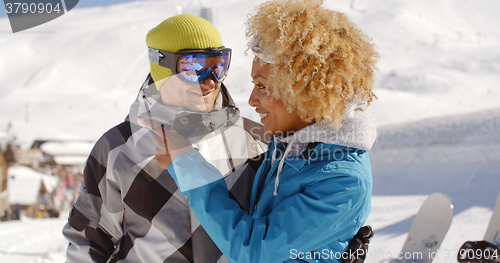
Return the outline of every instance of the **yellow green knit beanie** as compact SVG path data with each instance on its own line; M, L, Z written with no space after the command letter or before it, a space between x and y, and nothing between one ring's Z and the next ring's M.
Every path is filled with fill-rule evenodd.
M185 14L181 14L169 18L165 20L156 27L149 31L146 38L146 42L147 46L155 49L159 49L174 53L182 49L202 49L222 46L222 40L217 30L211 23L204 19L193 15ZM158 90L167 78L172 75L172 71L169 69L150 62L151 74Z

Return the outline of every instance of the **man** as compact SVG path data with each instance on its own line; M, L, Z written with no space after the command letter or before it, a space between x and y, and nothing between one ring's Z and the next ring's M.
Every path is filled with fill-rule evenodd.
M125 121L109 130L99 139L88 158L84 173L84 180L80 194L73 207L63 233L70 243L67 249L67 262L198 262L203 263L228 262L200 225L190 210L187 200L179 191L168 171L159 167L155 155L154 134L140 122L144 121L160 125L165 129L172 129L190 140L198 151L202 152L225 176L231 195L245 210L249 210L250 190L256 169L262 160L261 155L265 150L263 131L260 125L239 116L239 112L222 82L226 76L231 56L231 50L223 46L219 33L207 20L191 15L179 15L167 19L149 32L146 38L149 54L151 73L144 83Z

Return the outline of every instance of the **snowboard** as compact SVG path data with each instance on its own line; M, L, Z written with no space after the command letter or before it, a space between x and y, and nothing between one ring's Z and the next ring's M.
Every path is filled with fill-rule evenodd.
M487 241L491 243L496 243L495 241L499 242L500 238L500 193L497 198L495 206L486 231L483 240Z
M467 241L460 247L459 252L457 256L457 260L459 263L484 262L484 263L491 262L500 262L499 258L500 244L500 193L497 198L495 206L484 236L483 240L479 241Z
M453 217L453 205L448 197L441 193L435 193L426 198L421 206L412 224L405 242L401 251L396 258L383 261L394 263L430 263L436 257L437 251L443 240L451 224Z

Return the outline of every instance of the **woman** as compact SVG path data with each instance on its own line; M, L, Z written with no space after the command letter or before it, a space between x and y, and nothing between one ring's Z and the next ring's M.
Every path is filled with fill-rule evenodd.
M370 41L344 14L321 8L322 1L309 0L273 0L259 6L256 15L249 17L247 35L251 38L250 47L256 56L253 62L251 76L255 85L248 101L259 114L267 134L271 136L267 154L255 177L251 197L252 207L249 215L229 198L226 183L221 174L175 132L163 131L157 127L151 127L160 135L165 134L169 152L165 154L164 138L156 137L158 161L163 168L167 168L183 194L188 196L191 208L210 236L231 262L340 262L352 237L365 222L369 214L372 183L370 162L366 151L371 148L376 136L374 121L369 106L374 94L372 90L375 66L378 55Z

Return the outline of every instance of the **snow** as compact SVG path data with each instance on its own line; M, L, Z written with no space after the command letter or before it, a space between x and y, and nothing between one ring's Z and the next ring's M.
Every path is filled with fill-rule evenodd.
M63 142L54 141L48 142L43 143L40 147L42 151L51 155L88 155L92 148L95 142Z
M28 205L35 205L42 184L49 193L55 189L58 183L57 179L54 176L40 173L30 168L23 166L11 166L8 170L7 192L8 190L9 203L13 204Z
M73 9L62 17L32 29L14 34L8 33L10 26L7 18L0 18L0 59L0 91L3 95L0 99L0 130L11 122L11 131L26 148L34 138L57 138L95 140L110 127L123 120L141 84L148 72L147 49L145 43L145 34L162 20L179 12L199 14L202 7L212 7L216 16L214 23L220 31L225 44L233 49L234 57L226 83L244 115L258 120L258 115L247 104L248 93L251 86L250 72L251 56L244 56L246 45L244 21L255 5L264 1L221 0L215 1L139 1L103 7ZM498 10L500 2L492 0L468 1L409 1L327 0L324 6L345 12L373 39L381 55L376 91L380 99L373 104L379 125L396 123L497 108L500 95L498 76L500 69L500 29L496 26L499 19L492 10Z
M499 191L500 149L500 78L500 17L496 15L500 2L495 0L429 0L413 1L391 0L325 0L326 7L343 11L372 38L381 55L375 93L380 97L373 104L379 130L379 139L370 153L373 168L374 184L373 209L368 221L376 231L366 263L375 263L396 254L401 248L417 211L427 196L434 192L442 192L451 198L455 208L453 222L434 263L456 262L456 251L464 241L482 239ZM258 121L258 116L246 102L251 88L250 69L251 56L243 56L246 45L243 22L255 5L265 1L225 0L192 0L188 1L140 1L102 7L76 9L57 19L30 30L12 34L8 18L0 18L0 132L10 125L9 133L16 135L16 140L26 148L37 138L94 141L107 130L124 119L133 100L148 72L147 50L145 43L146 33L164 19L180 12L198 14L202 7L212 7L216 16L214 23L219 30L226 46L231 47L234 55L229 75L225 82L243 115ZM67 218L65 214L59 219L27 219L0 223L0 262L64 262L64 251L67 244L60 232ZM90 147L72 145L74 151L90 151Z
M41 145L40 148L43 152L51 155L56 163L61 165L65 165L84 166L84 165L89 154L92 149L95 142L91 141L86 142L74 141L49 141L51 142L46 142Z
M84 166L88 157L88 155L86 156L55 156L54 159L55 162L60 165L67 165L80 166ZM83 173L83 168L82 171Z
M39 219L23 218L19 221L8 221L0 223L0 261L12 263L48 263L57 262L61 263L65 262L65 251L67 244L62 235L62 229L65 223L67 216L60 218Z
M409 123L388 125L379 128L379 137L370 154L373 171L374 185L374 195L373 208L368 221L375 229L376 235L370 247L373 256L384 253L394 255L400 250L420 205L427 196L435 192L441 192L450 197L454 206L454 218L441 247L440 252L433 262L456 262L457 251L464 242L470 240L482 240L500 189L500 135L500 109L428 119ZM372 259L366 262L378 262Z

